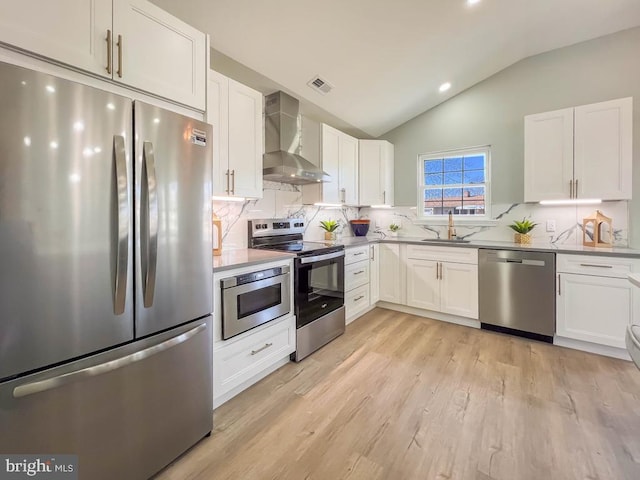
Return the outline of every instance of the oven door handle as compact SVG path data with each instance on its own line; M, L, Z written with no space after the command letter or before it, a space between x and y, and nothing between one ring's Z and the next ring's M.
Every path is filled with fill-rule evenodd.
M313 263L321 261L326 260L337 258L346 256L344 250L327 254L305 257L300 257L300 263L303 264Z

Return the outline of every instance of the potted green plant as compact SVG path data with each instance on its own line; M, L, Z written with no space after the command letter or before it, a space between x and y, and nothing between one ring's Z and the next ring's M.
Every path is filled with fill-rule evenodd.
M320 221L320 226L325 232L325 240L335 240L336 233L335 233L339 226L338 221L329 219L330 220L326 220Z
M522 244L531 244L531 237L529 233L537 224L525 218L521 221L515 221L508 226L515 232L514 239L515 243Z
M389 231L391 232L391 236L397 236L400 229L401 228L400 225L398 225L394 223L393 223L389 225Z

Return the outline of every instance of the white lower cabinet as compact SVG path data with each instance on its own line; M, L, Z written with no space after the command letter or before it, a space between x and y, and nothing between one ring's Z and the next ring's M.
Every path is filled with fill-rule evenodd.
M563 338L624 350L626 328L632 320L640 318L640 295L627 278L627 274L640 271L640 260L593 256L567 255L558 255L557 261L556 336L554 343L563 344ZM578 343L566 346L581 347Z
M405 285L404 264L401 257L401 244L379 244L379 271L381 274L379 277L379 301L381 301L398 304L404 304L406 296Z
M379 301L380 297L379 269L380 257L380 244L371 244L370 247L370 255L369 259L370 263L370 303L373 305Z
M441 262L432 260L416 259L409 258L406 263L407 267L407 305L412 307L440 312L474 319L478 319L478 287L477 264L469 264Z
M248 333L237 338L225 341L222 345L214 345L213 356L214 373L213 378L214 406L221 404L223 398L236 388L246 383L276 362L287 356L295 350L296 327L295 318L290 316L284 320L273 322L263 329L255 333Z
M345 256L345 273L344 277L345 291L345 310L346 322L349 323L357 318L370 308L370 262L369 257L370 253L370 249L369 245L351 247L346 249Z

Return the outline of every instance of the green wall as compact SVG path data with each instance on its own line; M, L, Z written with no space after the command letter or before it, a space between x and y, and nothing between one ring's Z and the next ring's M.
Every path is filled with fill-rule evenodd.
M492 146L492 203L519 203L523 201L523 154L524 145L523 119L524 115L630 96L634 97L634 180L633 184L634 198L630 205L630 245L640 249L640 27L530 57L515 64L382 136L395 145L395 200L397 206L416 206L416 163L418 154L450 149L488 144Z

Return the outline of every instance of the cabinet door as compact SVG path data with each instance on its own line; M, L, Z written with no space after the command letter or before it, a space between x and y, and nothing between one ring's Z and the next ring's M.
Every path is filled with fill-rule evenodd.
M575 108L575 176L578 198L598 198L604 200L616 200L631 199L632 189L632 118L633 112L632 97L610 101Z
M379 277L379 300L399 304L403 304L403 288L404 282L402 278L402 268L400 250L400 244L379 244L379 270L385 273Z
M213 136L212 140L213 158L213 195L224 196L229 195L228 172L229 174L228 143L228 120L229 116L228 107L229 94L228 96L229 80L226 76L214 71L209 71L209 75L207 97L207 122L213 126Z
M627 326L632 318L640 314L639 307L638 294L634 299L633 285L625 279L560 273L559 278L559 285L557 297L557 316L556 333L560 336L620 348L625 348L625 334Z
M380 258L380 245L376 244L372 244L369 248L370 248L370 303L373 305L380 300L379 270Z
M388 142L385 142L382 165L383 195L383 205L394 206L395 197L394 196L394 145Z
M342 194L342 203L349 205L358 205L358 151L358 140L342 133L340 143L339 176L339 183Z
M573 108L525 116L525 136L524 169L525 175L524 198L525 202L531 202L552 199L563 199L570 198L571 183L573 179Z
M263 133L263 98L261 93L229 78L229 122L228 129L229 141L228 145L229 153L229 167L231 171L231 189L233 195L243 197L262 198L262 169L264 148Z
M112 0L23 0L19 2L4 1L0 3L0 41L95 74L111 78L111 74L107 72L107 31L112 29Z
M450 314L474 319L478 319L478 274L477 265L452 263L441 263L441 304L440 308L442 312Z
M383 194L384 186L383 174L384 176L384 156L385 144L389 142L374 140L359 140L359 204L368 206L373 205L382 205L384 202Z
M136 88L203 111L206 107L205 100L206 78L206 35L145 0L113 0L113 21L114 37L113 41L114 79ZM118 69L121 58L122 68Z
M427 260L423 260L407 259L407 305L418 308L440 311L440 283L438 269L438 262Z
M322 169L331 176L331 181L322 183L322 202L327 203L341 203L340 180L340 152L341 132L323 123L322 128Z

